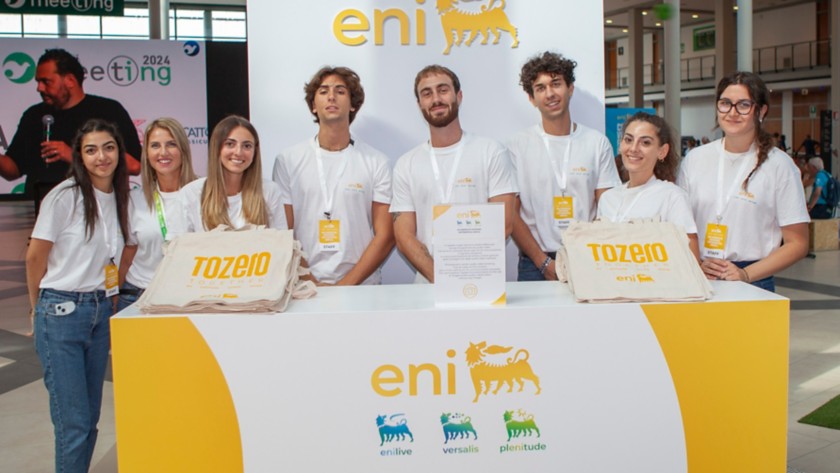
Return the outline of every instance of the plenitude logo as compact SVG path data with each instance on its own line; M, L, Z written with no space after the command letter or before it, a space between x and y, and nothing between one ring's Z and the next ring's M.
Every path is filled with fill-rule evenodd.
M514 385L518 386L517 393L523 392L527 381L534 385L534 396L541 393L539 378L534 372L529 362L530 354L528 350L523 348L516 350L512 356L507 356L513 351L513 347L490 345L483 341L477 344L471 343L464 353L475 393L473 402L477 402L481 395L498 394L503 387L507 387L506 393L513 393ZM456 377L457 373L455 363L447 362L444 370L446 374L444 383L441 367L433 363L409 364L407 369L408 387L408 396L419 396L418 380L422 372L431 377L432 384L431 395L441 395L445 387L446 395L457 395ZM395 397L404 393L406 378L405 372L395 364L385 364L377 367L371 375L371 386L375 393L384 397ZM448 349L445 356L451 360L458 354L454 349Z
M506 0L489 0L476 8L465 8L472 1L464 0L435 0L435 9L440 18L441 30L446 42L443 54L448 56L453 46L461 46L470 47L480 34L482 38L479 44L487 45L492 34L492 45L498 45L503 32L508 33L512 38L511 48L519 47L518 30L510 21L505 11ZM375 46L385 45L385 27L387 20L396 20L399 25L399 33L400 45L406 46L411 44L410 30L413 25L415 32L415 45L426 45L427 31L426 11L422 8L416 8L413 13L413 22L411 13L398 8L374 9L372 27L370 17L357 8L344 9L336 15L333 21L333 34L340 43L350 46L359 46L369 42L366 34L373 28ZM414 0L419 5L424 5L426 0Z

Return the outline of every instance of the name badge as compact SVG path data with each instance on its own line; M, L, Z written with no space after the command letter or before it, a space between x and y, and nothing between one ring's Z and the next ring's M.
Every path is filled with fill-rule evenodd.
M708 223L706 229L704 241L704 255L713 258L724 259L727 237L728 227L725 225L712 223Z
M574 218L574 204L572 196L554 196L554 218L556 226L560 228L564 228L568 226Z
M105 282L106 296L113 296L119 294L119 274L117 264L111 263L105 266Z
M319 220L319 249L322 251L339 251L341 247L340 224L340 220Z

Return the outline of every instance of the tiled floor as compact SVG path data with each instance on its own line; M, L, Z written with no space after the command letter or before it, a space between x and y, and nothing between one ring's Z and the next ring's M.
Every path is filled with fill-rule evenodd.
M799 424L798 419L840 393L840 251L818 253L816 258L803 260L779 276L777 292L792 299L790 353L788 471L800 473L837 473L840 469L840 431ZM30 473L51 471L53 463L53 436L48 410L47 394L42 382L40 367L30 338L23 336L29 328L27 315L29 307L25 285L24 255L34 216L29 203L0 203L0 342L0 472ZM92 472L97 473L116 472L116 462L112 386L110 382L106 382L99 439L94 456Z

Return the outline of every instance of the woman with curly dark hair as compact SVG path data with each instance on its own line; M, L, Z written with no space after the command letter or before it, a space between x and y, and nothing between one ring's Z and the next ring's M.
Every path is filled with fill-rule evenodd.
M35 347L44 371L44 381L49 393L51 418L54 426L56 472L87 472L96 441L105 374L110 348L109 318L114 314L113 296L118 290L117 261L128 233L128 213L129 189L123 140L113 124L95 119L85 123L74 139L69 177L48 193L43 202L26 256L27 284L35 318Z
M722 79L718 85L716 97L717 123L724 133L724 138L694 149L683 162L678 182L688 192L693 214L699 230L703 271L709 279L744 281L771 291L775 290L773 274L790 266L808 253L808 216L798 170L790 157L774 146L772 136L761 127L769 108L769 91L759 76L749 72L736 72Z
M699 251L696 226L688 202L688 197L684 190L674 184L679 163L678 147L670 127L664 119L655 115L639 112L628 119L623 126L619 149L623 167L628 173L629 181L622 185L610 189L603 193L598 204L597 214L599 218L615 222L623 222L639 218L657 218L682 226L688 235L690 249L699 261Z

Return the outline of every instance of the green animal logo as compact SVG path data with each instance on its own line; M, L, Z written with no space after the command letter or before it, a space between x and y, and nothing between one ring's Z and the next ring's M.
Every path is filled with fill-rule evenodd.
M522 436L530 436L536 431L536 437L540 437L540 431L534 420L534 416L520 409L516 413L515 415L513 411L505 411L503 416L505 423L509 442L512 438L516 438Z
M23 84L29 82L34 78L36 71L35 61L27 54L20 52L14 52L7 56L3 62L3 73L5 77L15 84Z

